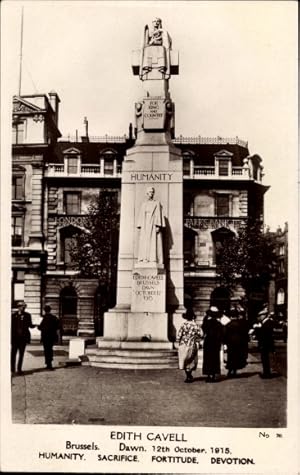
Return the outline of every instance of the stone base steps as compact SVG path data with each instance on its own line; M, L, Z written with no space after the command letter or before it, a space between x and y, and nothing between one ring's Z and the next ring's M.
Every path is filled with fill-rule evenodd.
M177 350L166 350L158 349L160 350L151 349L147 350L131 349L104 349L90 348L86 350L84 362L83 360L81 365L87 365L105 368L128 369L163 369L178 368L178 357Z

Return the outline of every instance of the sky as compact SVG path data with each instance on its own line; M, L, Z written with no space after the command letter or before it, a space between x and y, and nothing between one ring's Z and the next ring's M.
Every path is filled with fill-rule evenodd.
M142 95L141 81L131 72L131 52L140 48L144 26L151 23L155 16L159 16L172 39L173 49L179 51L179 75L170 79L170 90L176 109L176 136L235 137L248 141L250 155L256 153L262 156L265 174L263 183L271 187L265 196L265 224L275 229L291 219L291 210L298 207L297 183L297 2L289 1L201 1L191 2L169 1L141 2L119 1L16 1L2 1L2 99L9 112L12 96L19 93L19 78L21 11L24 5L22 78L21 94L47 93L54 89L61 98L59 128L63 136L84 133L83 118L88 117L90 135L122 135L128 132L129 123L134 121L134 104Z

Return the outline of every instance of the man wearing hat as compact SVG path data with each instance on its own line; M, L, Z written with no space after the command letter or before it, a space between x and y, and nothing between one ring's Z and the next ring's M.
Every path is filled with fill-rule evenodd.
M255 325L255 331L257 336L259 349L261 354L261 359L263 368L263 372L260 376L266 379L271 377L270 358L270 354L275 352L274 343L274 338L273 334L274 324L271 314L269 314L267 306L265 306L262 311L259 312L258 317L259 323Z
M34 328L37 326L32 324L31 313L25 312L26 304L24 301L19 301L17 305L18 310L12 314L11 329L11 373L16 373L16 358L18 352L18 362L17 367L19 375L22 374L22 367L26 344L30 342L30 332L29 328Z
M50 305L45 305L44 309L45 313L42 318L42 321L38 327L41 332L41 340L43 344L44 350L45 362L47 369L52 370L54 369L52 365L53 355L53 347L56 342L57 344L57 339L58 335L57 334L59 327L59 321L57 317L51 313L51 309Z

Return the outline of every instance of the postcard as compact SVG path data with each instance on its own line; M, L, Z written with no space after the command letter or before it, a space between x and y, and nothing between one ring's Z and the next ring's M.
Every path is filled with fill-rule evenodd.
M296 474L299 469L299 384L298 263L297 114L297 2L199 1L186 2L18 1L2 3L1 144L1 469L5 472L101 473Z

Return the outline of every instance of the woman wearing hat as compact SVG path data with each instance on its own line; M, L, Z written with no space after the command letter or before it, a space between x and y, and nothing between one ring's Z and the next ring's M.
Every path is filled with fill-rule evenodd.
M179 344L178 351L179 365L179 369L185 370L186 377L185 382L189 383L193 382L192 372L197 369L198 359L198 350L199 344L201 337L201 330L199 326L195 321L195 315L192 309L190 307L186 313L184 317L186 321L182 324L179 330L177 339Z
M227 325L225 328L224 342L227 346L227 361L228 377L235 377L238 370L243 368L247 365L248 347L248 330L246 322L243 318L240 317L239 313L236 309L232 308L230 312L231 321Z
M204 334L203 351L203 374L207 375L206 382L216 382L216 375L221 373L220 366L220 352L223 339L223 327L218 319L219 315L218 307L212 306L207 312L205 317L203 321L202 328Z

